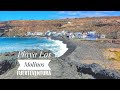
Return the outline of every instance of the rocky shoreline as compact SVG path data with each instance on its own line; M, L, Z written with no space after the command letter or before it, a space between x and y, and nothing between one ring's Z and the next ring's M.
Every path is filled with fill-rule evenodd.
M64 55L58 58L53 55L51 59L51 61L49 65L51 69L51 76L18 76L16 75L17 69L19 66L18 62L17 61L17 56L18 52L16 52L0 54L0 79L120 79L120 72L113 70L103 68L103 67L96 63L88 64L84 64L80 62L80 50L79 52L80 47L76 44L70 40L65 39L61 38L51 38L55 40L59 40L63 41L63 43L67 44L68 50ZM32 50L32 52L40 52L40 50ZM79 56L76 56L78 55L74 53L78 53ZM29 51L31 52L31 50L26 50ZM51 51L46 51L49 52Z
M94 79L92 78L97 79L120 79L120 72L115 70L106 69L101 66L100 65L95 63L89 64L84 64L75 62L73 61L77 61L73 59L75 58L71 58L74 60L71 61L70 57L69 59L67 58L71 55L72 51L73 53L75 49L79 49L76 47L79 47L75 44L73 44L75 43L70 40L67 40L63 39L59 38L61 39L57 39L63 41L63 43L67 44L68 50L64 55L60 57L61 59L65 61L72 66L72 65L76 67L77 68L77 72L83 74L87 74L92 76L91 79Z

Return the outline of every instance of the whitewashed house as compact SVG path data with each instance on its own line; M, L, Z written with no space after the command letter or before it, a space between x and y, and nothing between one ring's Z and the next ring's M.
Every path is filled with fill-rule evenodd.
M59 36L62 36L62 33L59 32L55 35Z
M34 35L38 36L42 36L44 34L41 32L34 32Z
M89 31L86 33L94 35L96 34L96 31Z
M54 35L58 32L52 31L51 34Z
M106 35L105 34L101 34L100 37L102 39L106 38Z
M44 34L41 32L27 32L27 36L40 36Z
M83 39L87 38L87 33L83 33L82 36Z
M66 35L69 39L75 38L75 37L74 33L70 32L67 32Z
M51 31L47 31L45 34L45 36L51 36L52 32L51 34Z
M51 35L49 31L50 36L54 36L58 33L54 31L51 31Z
M27 36L29 36L33 35L33 32L27 32Z
M69 38L72 38L72 33L70 31L69 36Z
M75 32L77 33L73 33L75 34L75 38L82 38L82 33L80 32Z
M98 34L97 36L96 31L90 31L86 33L88 34L87 35L86 40L97 40L98 38Z
M75 36L72 32L71 37L71 38L75 38Z
M66 35L67 31L61 31L62 36L63 35Z
M68 24L71 24L71 22L68 22Z
M96 31L87 31L83 32L76 32L75 34L75 38L79 38L87 40L96 40L97 38L97 36Z

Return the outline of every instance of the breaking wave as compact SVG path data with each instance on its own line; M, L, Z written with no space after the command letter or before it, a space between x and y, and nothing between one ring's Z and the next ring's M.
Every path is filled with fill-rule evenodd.
M60 57L61 56L68 50L67 45L62 42L63 41L55 40L51 40L44 38L38 38L34 37L36 38L22 37L23 38L19 37L13 37L15 38L11 37L1 37L0 40L0 53L9 52L17 51L21 51L25 49L29 49L30 50L35 49L46 50L44 49L50 50L54 53L56 57Z

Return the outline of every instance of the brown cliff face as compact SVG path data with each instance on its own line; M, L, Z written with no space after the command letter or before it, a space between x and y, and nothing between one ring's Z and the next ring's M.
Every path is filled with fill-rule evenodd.
M55 31L69 30L74 32L75 31L93 30L98 32L99 33L107 34L111 32L118 31L120 31L120 17L96 17L92 18L78 18L70 19L54 20L27 20L29 21L23 20L18 20L3 22L0 23L0 27L6 26L10 27L8 32L6 32L6 35L10 36L17 35L23 36L27 33L25 32L32 31L36 31L45 32L49 30L57 30ZM71 23L68 23L69 22Z

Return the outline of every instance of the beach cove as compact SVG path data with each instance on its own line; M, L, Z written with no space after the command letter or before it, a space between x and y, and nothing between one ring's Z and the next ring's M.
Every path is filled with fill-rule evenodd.
M0 78L9 79L7 78L24 79L68 79L66 78L73 79L88 79L109 78L107 79L111 78L116 79L120 78L120 74L119 70L115 70L115 68L111 67L110 68L111 62L111 61L106 60L105 56L104 58L103 49L105 48L118 47L116 48L120 47L119 45L115 44L106 43L91 41L85 41L75 40L71 40L60 38L52 38L55 40L60 40L64 43L67 44L68 49L65 53L65 54L60 57L54 57L54 55L52 55L51 61L49 65L51 69L51 76L17 76L16 73L18 66L19 65L15 65L14 68L11 69L6 71L4 74L0 75ZM13 57L8 55L7 57Z
M63 42L59 40L55 40L47 39L47 37L42 38L44 37L0 37L0 42L3 42L1 43L0 44L0 53L10 52L19 51L23 51L25 49L31 50L34 49L46 50L50 50L54 53L56 57L58 57L62 55L67 51L66 44L62 43Z

